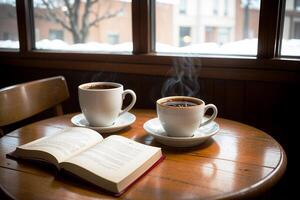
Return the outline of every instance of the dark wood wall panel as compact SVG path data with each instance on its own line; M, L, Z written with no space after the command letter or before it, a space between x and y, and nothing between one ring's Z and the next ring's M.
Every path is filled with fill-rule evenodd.
M245 85L244 81L226 81L225 84L225 103L224 101L225 109L225 114L226 118L233 119L239 119L239 121L244 121L244 117L245 111L244 113L245 105Z
M225 106L221 106L219 105L224 105L226 97L225 86L226 81L224 80L214 80L214 88L213 88L215 95L214 95L215 97L213 101L213 102L218 108L218 112L221 113L222 113L223 117L227 117L226 116Z
M200 85L200 87L199 98L203 99L206 103L211 103L213 102L215 98L215 94L214 89L215 81L211 79L199 79Z

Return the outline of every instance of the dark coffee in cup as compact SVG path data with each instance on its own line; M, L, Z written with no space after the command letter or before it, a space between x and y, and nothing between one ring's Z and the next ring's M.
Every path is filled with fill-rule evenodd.
M117 87L115 86L106 84L103 84L99 85L92 85L85 89L112 89Z
M182 108L194 106L202 104L200 102L193 99L193 98L178 97L176 98L166 98L168 99L164 102L162 102L162 105L166 106Z
M166 106L179 107L187 107L199 105L193 102L187 101L169 101L162 104Z

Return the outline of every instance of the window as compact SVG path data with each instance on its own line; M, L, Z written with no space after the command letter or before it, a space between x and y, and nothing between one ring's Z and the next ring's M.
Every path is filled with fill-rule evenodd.
M180 28L179 32L179 36L180 40L179 41L179 45L180 47L189 45L190 44L192 40L191 35L191 27L178 27Z
M59 30L51 29L49 31L49 36L48 36L50 40L64 40L64 34L63 30Z
M173 13L179 5L174 1L156 1L156 52L181 53L221 54L226 55L257 55L257 45L259 18L260 6L260 0L214 0L210 1L200 0L186 0L187 7L189 7L188 13L184 15ZM224 15L220 12L224 9Z
M300 56L300 1L296 0L286 0L285 14L284 21L284 26L282 40L281 51L281 55L284 56Z
M16 4L15 0L0 0L0 48L10 48L15 49L19 48L18 33L17 23L16 8Z
M293 69L299 65L300 54L299 39L300 35L299 0L268 1L250 0L155 0L148 1L130 0L36 0L21 1L11 0L0 0L0 65L4 62L19 65L23 65L22 61L27 60L29 65L33 64L40 65L38 59L50 60L58 58L55 62L62 62L61 68L71 66L65 63L74 62L77 69L85 69L87 62L92 69L150 74L165 74L167 68L172 65L173 59L184 56L191 58L200 58L206 68L212 66L218 68L250 68L256 70L260 67L264 69L276 69L280 66ZM19 48L19 39L21 47L18 53L3 48ZM90 12L83 11L89 3ZM157 65L148 71L148 66ZM48 61L44 66L52 67ZM284 57L294 56L292 60ZM286 16L278 16L282 12ZM6 11L13 11L8 15ZM129 63L133 68L127 67ZM16 9L19 13L16 17ZM21 21L17 23L17 18ZM18 34L17 26L20 30Z
M218 12L219 0L213 0L213 10L212 11L213 15L218 15Z
M229 42L230 40L231 28L224 27L220 27L222 28L219 28L219 37L218 35L219 40L218 42L219 44L223 44Z
M214 27L209 26L205 27L205 42L213 42L217 41L218 42L216 43L221 45L225 43L230 41L231 31L231 29L226 27Z
M205 42L212 42L216 41L217 34L216 29L216 28L217 27L207 26L205 28Z
M294 33L293 34L295 39L300 39L300 21L298 22L294 22Z
M35 45L36 49L52 49L78 51L108 51L112 52L117 51L132 51L131 20L131 1L127 0L117 0L113 1L109 0L83 1L64 1L58 0L48 1L34 0L34 19L35 29L39 29L39 35L35 39ZM116 32L117 34L111 35L111 32Z
M107 37L108 38L107 41L109 44L118 44L119 42L119 34L115 33L109 33Z
M300 11L300 0L295 0L295 4L293 5L295 5L295 9L296 11Z
M228 14L228 8L229 4L228 6L228 0L224 0L224 16L227 16Z
M2 40L11 40L13 37L11 33L9 32L3 32L3 35Z
M179 13L185 15L187 14L187 0L180 0L179 7Z

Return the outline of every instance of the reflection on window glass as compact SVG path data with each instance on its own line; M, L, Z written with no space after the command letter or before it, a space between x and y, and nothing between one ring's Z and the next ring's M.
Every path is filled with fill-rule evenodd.
M107 51L111 52L132 51L132 41L131 8L131 0L64 0L66 1L58 0L34 0L34 15L35 31L36 49L43 49L85 51Z
M193 53L216 54L245 55L257 55L257 50L258 24L259 20L260 0L213 0L209 1L205 0L156 0L156 52L183 53Z
M284 22L283 36L282 43L281 51L281 55L294 56L300 56L300 0L286 0L286 6Z
M19 48L18 33L17 21L16 10L16 4L15 0L0 0L0 48L11 48L15 49Z

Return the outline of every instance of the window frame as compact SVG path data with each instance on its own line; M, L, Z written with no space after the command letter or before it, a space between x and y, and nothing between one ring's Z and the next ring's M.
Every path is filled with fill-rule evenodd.
M300 80L299 74L293 74L294 71L299 72L299 57L280 57L281 34L282 18L284 15L284 6L285 0L271 1L265 0L261 0L258 40L258 51L257 56L213 55L195 54L175 54L159 53L155 52L155 0L132 0L132 30L133 52L116 53L112 52L72 52L62 51L40 50L34 49L35 44L33 20L33 5L32 0L25 1L21 0L16 0L19 36L20 50L0 51L1 64L23 67L30 67L81 70L96 71L105 71L153 75L165 75L172 67L173 60L182 57L188 57L195 58L197 66L202 66L200 77L241 80L259 80L263 81L274 80ZM282 72L286 73L287 77L283 77Z

